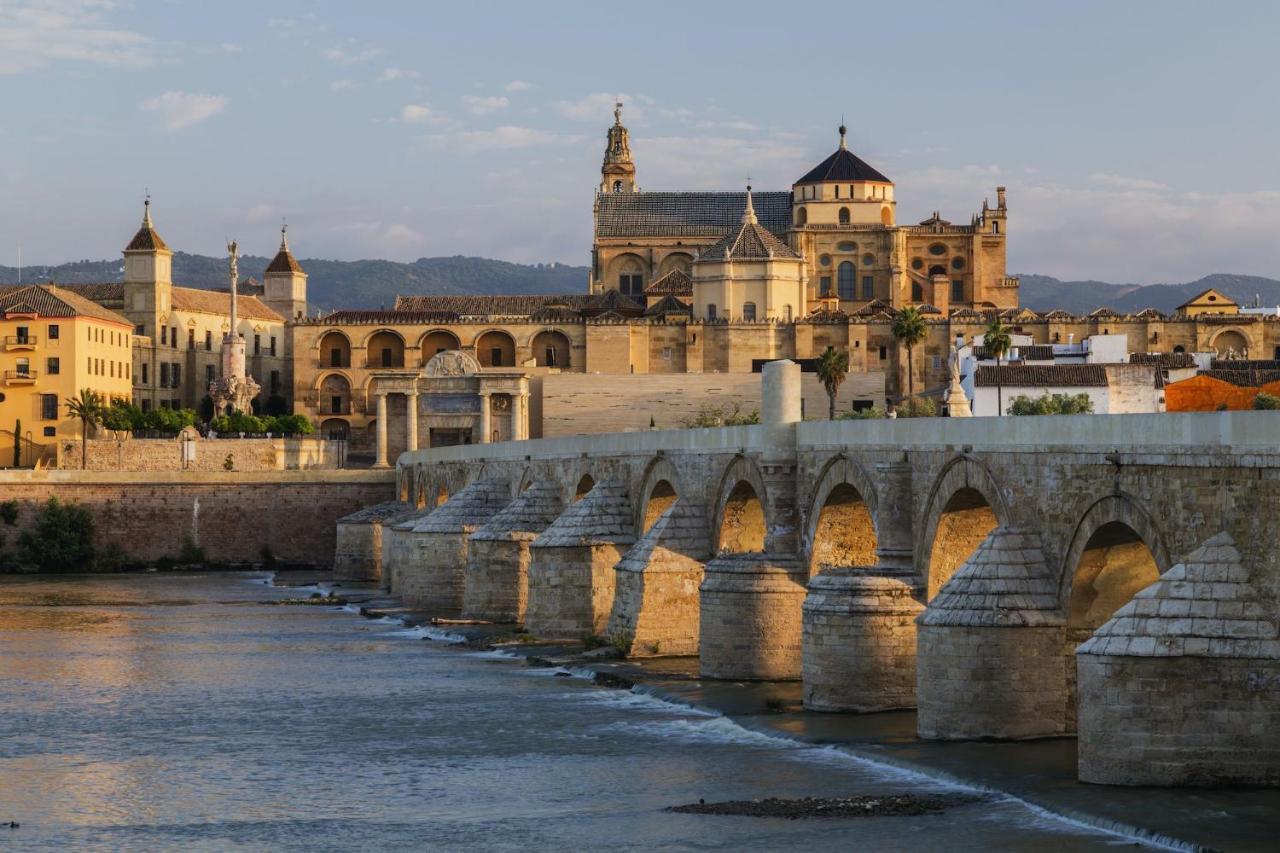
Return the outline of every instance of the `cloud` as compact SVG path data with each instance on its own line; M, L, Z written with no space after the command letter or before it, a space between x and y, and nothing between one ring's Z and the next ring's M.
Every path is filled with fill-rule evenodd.
M465 95L461 100L470 113L477 115L483 115L504 109L509 106L509 100L504 96L477 96Z
M514 80L504 85L504 91L511 93L525 91L532 88L532 84L522 80Z
M611 118L616 102L624 103L624 113L631 121L642 121L644 117L644 107L653 105L653 99L643 95L636 95L601 93L594 93L574 101L558 101L553 105L557 113L566 118L577 121L589 121L596 122L607 121Z
M1088 178L1093 183L1120 190L1155 191L1172 189L1169 185L1147 179L1131 177L1108 173L1094 173Z
M402 107L399 114L400 121L411 123L420 123L428 121L436 115L431 109L425 106L416 104L409 104Z
M10 0L0 4L0 74L16 74L45 68L54 63L68 61L118 67L143 67L151 64L151 39L135 31L113 26L106 20L116 5L102 0Z
M638 168L643 169L641 185L648 189L724 190L744 187L750 175L754 185L763 189L789 189L792 182L805 170L806 152L802 146L788 140L765 135L745 139L718 135L680 135L672 136L633 138L633 150Z
M446 136L430 136L431 141L449 143L458 148L466 150L490 150L515 149L550 144L565 139L552 133L528 127L506 125L487 130L466 131Z
M404 79L416 79L420 77L420 73L416 71L403 69L394 67L387 67L382 70L375 80L378 83L384 83Z
M238 54L242 53L243 49L240 45L232 43L220 43L220 48L224 53Z
M331 226L328 230L354 241L367 250L394 255L400 255L406 251L420 247L424 241L424 235L409 225L397 222L385 222L381 220L347 222Z
M323 51L324 58L341 65L352 65L366 63L378 58L383 52L380 48L368 47L351 50L335 47Z
M356 89L357 85L353 80L343 78L332 82L329 87L331 91L348 91Z
M229 103L229 98L221 95L175 91L170 91L143 101L140 106L143 111L160 113L168 130L173 131L183 129L204 121L224 111Z

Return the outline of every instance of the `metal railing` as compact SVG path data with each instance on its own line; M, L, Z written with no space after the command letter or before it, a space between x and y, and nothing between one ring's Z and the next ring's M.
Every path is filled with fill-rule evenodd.
M37 377L37 371L33 370L21 370L12 369L4 371L4 377L6 381L34 381Z
M3 340L6 348L34 348L39 340L36 336L26 335L28 336L5 336Z

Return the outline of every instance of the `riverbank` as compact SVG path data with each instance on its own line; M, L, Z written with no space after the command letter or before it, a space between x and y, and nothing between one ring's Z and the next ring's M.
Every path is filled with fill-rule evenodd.
M748 731L834 749L880 765L916 773L984 793L1004 794L1052 816L1167 849L1210 851L1272 850L1280 833L1280 791L1268 789L1228 789L1128 788L1086 785L1076 780L1076 739L1060 738L1015 742L938 742L917 740L913 710L870 714L831 714L803 710L800 682L706 682L697 676L697 658L619 659L608 645L588 650L581 644L550 644L517 637L512 626L433 622L431 614L406 608L397 600L370 587L344 583L339 590L352 607L371 619L391 619L420 630L425 639L508 655L531 666L554 667L605 686L616 687L724 717ZM319 576L277 576L277 583L287 586L320 582L325 589L332 587Z

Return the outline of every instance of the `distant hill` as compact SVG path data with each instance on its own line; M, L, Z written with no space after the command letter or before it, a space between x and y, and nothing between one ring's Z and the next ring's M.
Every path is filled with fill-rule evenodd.
M1263 277L1218 273L1188 283L1143 285L1110 283L1097 281L1063 281L1052 277L1029 274L1021 274L1020 300L1022 305L1036 311L1045 311L1057 308L1079 314L1087 313L1105 305L1121 313L1132 313L1149 307L1170 313L1179 305L1206 289L1215 288L1243 305L1252 305L1256 296L1264 306L1280 306L1280 281Z
M436 294L513 294L586 293L588 268L556 264L527 265L474 257L423 258L408 264L381 260L342 261L298 259L308 274L308 295L311 306L323 309L392 307L397 295ZM50 267L24 267L22 277L23 282L88 283L118 281L122 278L122 261L78 261ZM176 283L197 288L210 289L227 288L227 259L176 252L173 259L173 277ZM240 260L240 276L261 279L270 258L247 255ZM15 283L18 277L17 268L0 266L0 283Z

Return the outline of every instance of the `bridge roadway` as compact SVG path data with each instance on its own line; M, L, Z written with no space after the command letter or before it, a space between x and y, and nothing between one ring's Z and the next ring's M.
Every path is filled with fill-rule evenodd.
M414 607L519 624L538 637L605 636L626 646L631 655L698 655L706 679L802 679L806 706L833 712L916 707L919 736L931 739L1029 738L1077 733L1082 781L1130 785L1280 784L1280 532L1280 418L1267 412L801 422L798 366L777 361L765 366L762 423L756 426L614 434L429 449L401 455L397 467L398 500L339 521L337 572L354 577L377 577Z

